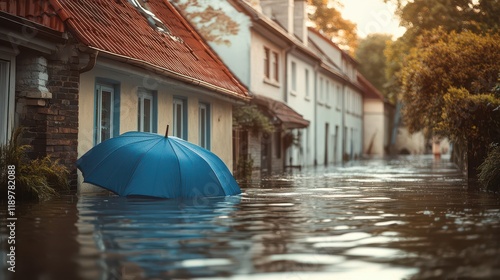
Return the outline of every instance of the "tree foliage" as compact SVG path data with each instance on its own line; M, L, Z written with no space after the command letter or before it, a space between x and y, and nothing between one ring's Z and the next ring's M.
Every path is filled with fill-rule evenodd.
M308 0L308 4L312 8L309 14L309 18L323 34L343 48L349 50L352 54L358 45L358 40L356 28L356 24L348 20L343 18L339 10L340 4L337 0L334 1L330 0Z
M479 34L496 33L500 30L500 0L415 0L411 1L403 0L383 0L386 2L391 2L397 6L397 13L401 21L401 25L407 28L406 33L395 42L391 43L386 49L387 65L386 74L389 84L389 90L395 94L401 91L401 84L402 76L400 72L404 61L411 48L415 46L418 37L426 32L436 28L440 28L446 32L450 32L454 31L458 32L467 31Z
M491 93L496 84L500 69L500 34L480 36L469 31L459 33L455 32L448 33L442 29L436 29L422 35L417 42L416 47L412 49L402 70L402 100L404 105L403 116L410 131L414 132L427 128L433 131L443 120L444 95L450 92L451 88L462 88L472 94Z
M494 191L500 191L500 144L494 144L490 146L487 158L485 160L479 167L480 172L479 175L479 181L488 189Z
M174 0L172 1L189 22L196 23L198 34L199 32L206 41L217 44L230 46L231 42L226 37L230 35L237 35L239 31L239 24L226 14L221 8L217 8L212 5L205 6L199 3L199 0Z
M270 133L274 132L274 127L267 116L266 116L260 111L256 105L250 104L252 105L244 105L234 108L233 113L233 124L238 127L256 134L260 132L266 133Z
M450 88L443 98L442 121L436 125L436 129L439 133L447 135L450 139L456 143L465 143L469 142L473 152L480 152L492 143L500 141L500 110L496 109L500 107L500 97L492 93L484 94L472 94L467 90L463 88ZM477 156L475 154L470 156Z
M490 33L498 31L500 27L500 0L415 0L411 1L403 0L383 0L386 2L391 2L397 5L397 13L401 20L401 25L407 28L410 32L404 36L410 36L414 39L420 35L425 31L440 27L448 31L463 31L468 30L477 33Z
M357 60L362 62L357 69L388 99L394 102L396 97L389 95L389 91L387 89L388 81L385 75L386 63L384 52L387 45L391 40L392 36L388 34L371 34L361 40L358 47L355 52Z

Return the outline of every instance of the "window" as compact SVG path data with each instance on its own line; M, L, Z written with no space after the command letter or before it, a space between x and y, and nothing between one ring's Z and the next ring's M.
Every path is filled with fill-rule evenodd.
M210 150L210 105L205 103L200 103L199 106L199 145L204 148L208 150Z
M157 111L156 92L147 90L139 87L138 94L138 130L142 132L157 132Z
M279 80L279 55L277 52L273 51L266 47L264 47L264 75L265 79L269 81L272 80L272 82L278 82Z
M291 64L291 84L292 92L296 93L295 92L297 91L297 73L296 64L297 63L293 62Z
M264 47L264 74L267 79L271 78L270 77L270 50L268 48Z
M326 88L325 92L326 98L325 104L329 106L330 104L330 83L327 79L326 84Z
M310 87L309 70L307 69L305 69L305 94L306 98L309 98L310 94Z
M96 145L119 134L119 93L118 95L119 84L96 83L96 91L95 120L95 130L94 141Z
M274 52L273 53L273 61L274 79L275 81L279 81L279 58L278 53Z
M337 107L339 110L342 103L342 95L341 88L338 84L337 87Z
M324 85L324 81L322 77L320 77L319 82L319 90L318 103L322 103L323 101Z
M14 86L14 70L15 64L13 60L15 58L8 56L4 58L2 55L0 58L0 127L0 144L6 144L9 138L13 123L14 93L13 84Z
M173 136L174 136L187 140L187 110L186 99L178 98L174 98L173 103Z

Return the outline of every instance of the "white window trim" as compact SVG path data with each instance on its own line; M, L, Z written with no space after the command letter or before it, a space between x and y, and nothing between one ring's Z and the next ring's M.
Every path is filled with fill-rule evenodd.
M264 69L269 68L269 77L266 76L265 71L264 71L263 72L263 82L272 86L280 88L280 75L281 69L280 65L281 55L279 51L264 44L263 49L263 57L262 61L264 62ZM266 56L266 51L265 53L266 48L269 52L269 56L267 60L265 60ZM275 61L277 65L277 71L275 66ZM276 79L276 76L278 76L278 79ZM267 63L268 65L265 64Z
M138 92L139 112L138 111L139 117L139 125L138 130L142 132L144 132L144 104L145 104L144 100L146 99L150 100L150 107L151 105L150 112L150 127L151 131L148 132L153 132L153 122L154 110L153 105L154 107L154 103L153 93L150 92L144 89L139 89Z
M186 110L184 100L183 100L179 98L174 98L173 101L173 135L175 136L183 139L185 134L184 127L184 122L187 120L184 120L184 110ZM180 111L181 120L180 135L175 135L177 132L177 105L181 105L181 113Z
M108 85L98 84L98 88L97 99L98 97L97 106L97 126L96 131L97 135L96 140L96 144L101 143L102 141L102 136L101 132L102 128L102 93L103 89L110 92L111 93L110 120L109 128L110 138L113 136L114 127L114 107L115 95L115 91L113 87Z
M209 104L203 103L199 103L199 109L198 107L199 113L199 142L200 146L208 150L210 150L210 143L209 139L210 135L210 130L209 132L210 126L206 124L210 121L210 115ZM201 139L201 132L202 126L205 126L205 139ZM201 118L202 110L204 110L205 118L205 123L202 123Z
M6 65L6 72L8 73L7 77L0 77L0 79L4 79L5 84L0 89L2 93L1 108L1 119L3 123L0 126L0 144L6 144L10 138L11 132L14 126L15 89L15 75L16 71L15 64L15 54L10 55L1 53L0 55L0 59L5 61ZM0 49L2 52L3 50L1 47Z

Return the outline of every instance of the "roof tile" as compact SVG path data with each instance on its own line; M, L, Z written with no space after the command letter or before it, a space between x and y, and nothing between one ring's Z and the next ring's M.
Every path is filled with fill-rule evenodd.
M234 97L242 99L248 99L248 92L204 41L170 3L165 0L148 0L146 4L149 10L164 24L159 27L166 27L172 36L159 30L150 24L143 13L126 0L49 0L51 5L37 5L39 1L27 0L14 1L0 0L0 7L5 11L14 15L21 16L59 31L64 31L64 21L66 26L77 38L80 42L90 47L118 57L129 58L133 61L161 71L166 70L172 72L179 77L187 77L204 86ZM58 17L53 17L57 13Z

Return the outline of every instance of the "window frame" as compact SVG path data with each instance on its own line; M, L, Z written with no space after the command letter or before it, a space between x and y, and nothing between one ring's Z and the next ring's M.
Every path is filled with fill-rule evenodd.
M279 56L278 52L272 51L272 56L273 62L272 60L273 68L273 77L275 82L279 82L280 81L279 74Z
M150 109L150 131L145 132L157 133L157 91L150 90L143 88L138 88L137 92L138 100L138 123L137 130L143 132L144 132L144 113L145 99L149 99L151 108Z
M95 88L94 121L94 146L104 141L119 135L120 121L120 84L114 81L106 79L98 78L95 84ZM102 105L102 95L103 89L111 93L110 99L110 103L109 110L110 108L109 119L109 137L103 140L102 133Z
M308 101L310 97L310 80L309 69L305 69L305 97Z
M199 146L208 150L212 149L211 148L211 112L210 103L200 102L198 107L199 119ZM203 134L202 130L204 127L205 133ZM203 123L202 116L204 115L204 122ZM204 111L204 114L203 113L202 111Z
M268 47L264 47L264 76L266 79L270 79L271 77L271 51Z
M291 90L292 94L295 94L297 91L297 66L296 62L292 61L291 62Z
M15 73L16 75L15 66L15 55L0 54L0 60L3 66L0 65L5 71L5 75L1 72L0 82L0 86L1 114L0 135L0 144L7 144L10 138L12 130L14 125L15 89Z
M185 140L187 141L188 137L187 125L188 119L187 110L188 112L187 104L187 100L185 97L175 96L173 99L173 130L172 135ZM177 117L178 113L177 111L178 107L176 106L181 105L182 110L180 114L181 119L180 122L180 127L178 127L178 122ZM178 131L180 128L180 136L178 132Z

